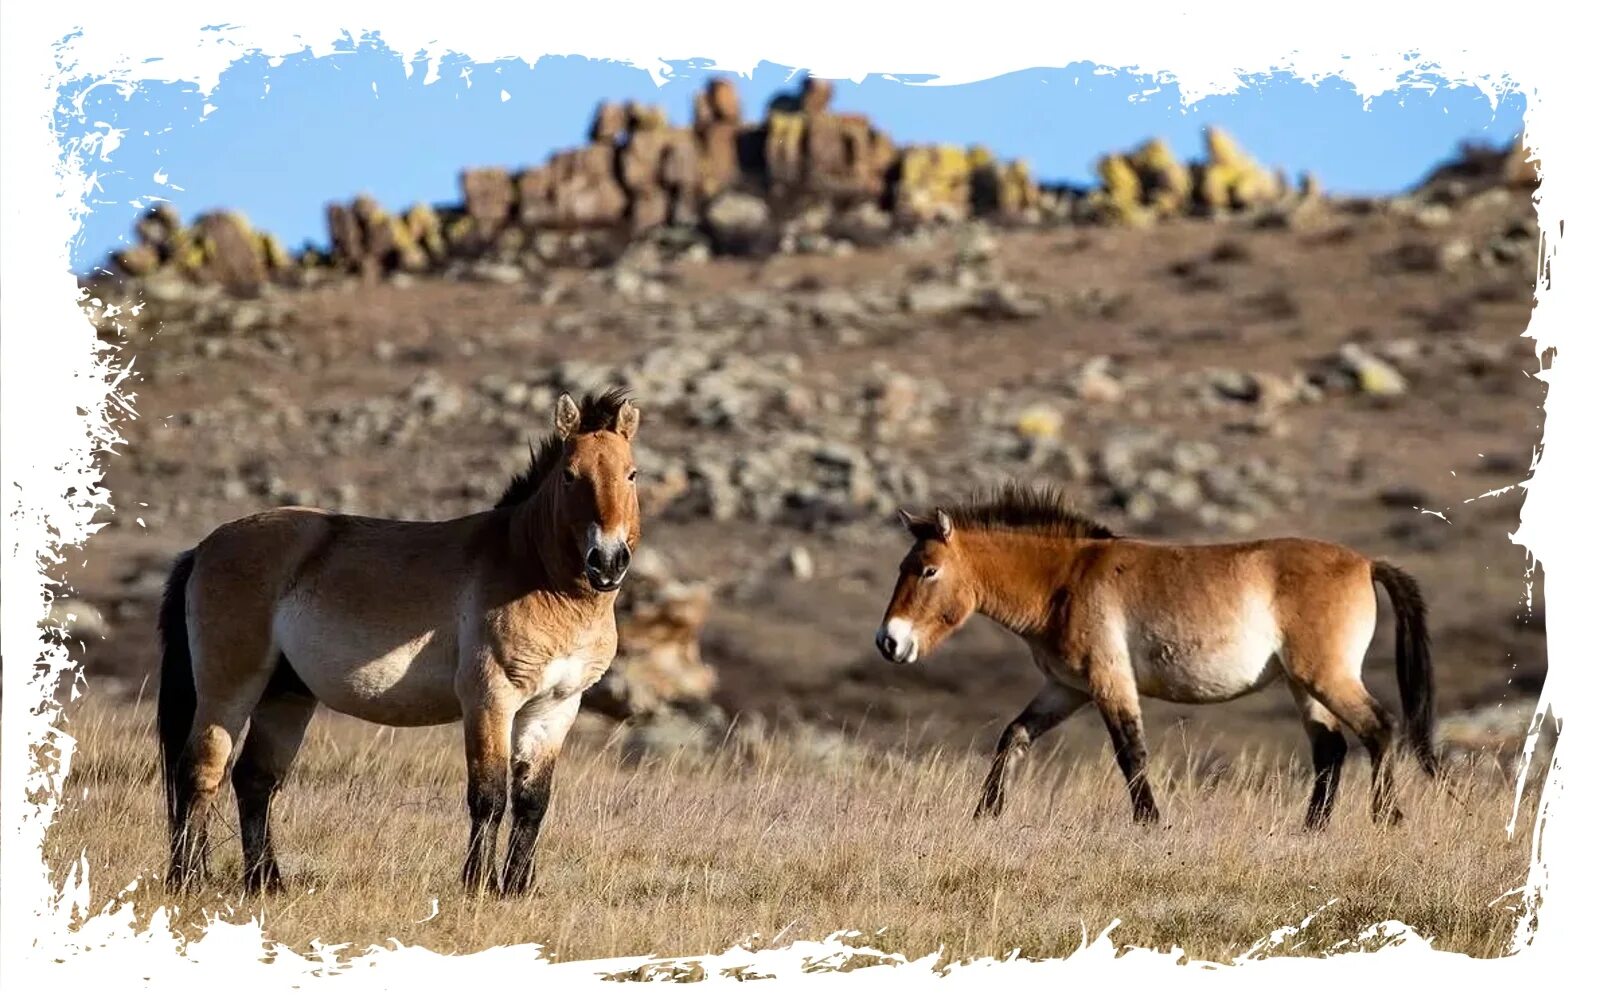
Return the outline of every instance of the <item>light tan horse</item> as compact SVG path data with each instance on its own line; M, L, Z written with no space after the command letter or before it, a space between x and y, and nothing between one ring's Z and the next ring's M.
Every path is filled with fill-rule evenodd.
M909 664L931 653L975 612L988 616L1025 640L1047 683L1002 733L976 814L1000 814L1007 780L1030 743L1090 702L1101 712L1131 796L1136 821L1160 818L1146 774L1147 756L1138 700L1141 695L1184 704L1230 701L1285 677L1300 707L1311 743L1315 780L1305 823L1314 829L1327 823L1347 749L1340 722L1355 732L1373 761L1373 819L1396 822L1389 751L1396 724L1361 682L1362 660L1376 628L1375 582L1387 589L1396 614L1396 656L1402 701L1411 745L1429 776L1438 768L1432 744L1433 682L1424 604L1414 580L1401 570L1336 544L1297 538L1210 545L1157 544L1126 539L1075 513L1052 491L1010 486L987 498L922 517L900 513L915 542L904 560L876 642L890 661Z
M552 770L583 693L609 667L616 649L614 603L641 532L632 447L640 412L620 391L575 401L564 394L555 407L555 428L494 509L445 522L410 522L350 516L301 507L273 509L224 524L179 558L168 582L160 622L164 647L158 713L171 835L171 882L182 887L205 870L205 819L248 721L232 779L238 802L246 886L253 891L280 887L268 821L270 800L285 778L318 703L368 721L401 727L464 721L470 831L462 879L469 888L525 892L534 880L534 849L551 791ZM512 827L502 877L495 867L495 844L509 794Z

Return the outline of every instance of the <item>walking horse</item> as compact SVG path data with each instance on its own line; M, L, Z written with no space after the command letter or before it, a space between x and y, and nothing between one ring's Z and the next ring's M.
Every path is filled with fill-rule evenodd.
M1395 611L1397 671L1409 742L1427 775L1438 771L1433 744L1433 681L1425 605L1415 580L1398 568L1335 544L1296 537L1205 545L1160 544L1123 538L1072 510L1056 491L1007 486L988 497L922 517L900 512L914 543L904 559L875 643L891 662L910 663L930 654L974 613L986 615L1025 640L1046 683L1025 709L1003 730L984 784L976 815L1000 815L1009 776L1032 742L1091 702L1105 722L1139 822L1157 821L1159 814L1146 772L1148 759L1139 706L1139 696L1190 704L1229 701L1283 678L1291 688L1311 744L1315 780L1305 822L1314 829L1328 822L1347 748L1340 724L1355 732L1372 760L1372 816L1388 823L1401 819L1393 799L1391 747L1397 724L1361 681L1362 660L1375 632L1377 584L1387 591Z
M525 893L535 880L534 849L551 794L553 769L583 692L604 673L616 653L615 601L641 534L632 445L641 415L625 393L615 390L576 401L563 394L555 406L554 427L493 509L444 522L413 522L352 516L303 507L280 507L223 524L177 561L167 583L159 624L163 646L158 719L170 833L170 882L186 887L207 868L206 818L238 746L231 777L237 795L246 887L254 892L281 887L269 820L269 805L289 771L317 704L378 724L409 727L463 721L470 830L462 878L468 889ZM496 840L509 801L511 824L503 872L495 868Z

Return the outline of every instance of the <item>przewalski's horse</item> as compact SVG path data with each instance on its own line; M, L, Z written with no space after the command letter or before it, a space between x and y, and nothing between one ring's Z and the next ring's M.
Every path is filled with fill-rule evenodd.
M231 752L249 723L231 778L238 801L246 886L253 891L280 885L268 822L269 803L290 768L317 703L365 720L399 727L464 721L470 833L462 877L468 888L526 892L534 878L534 847L551 792L552 770L583 693L609 667L616 649L614 602L641 532L632 447L640 412L620 391L577 402L563 394L555 406L555 433L546 438L494 509L449 521L411 522L349 516L297 506L267 511L224 524L176 561L159 618L163 650L158 719L171 834L171 880L181 887L205 870L207 813L224 778ZM495 844L509 796L512 825L502 879L495 866Z
M1300 708L1311 744L1315 776L1306 822L1313 829L1327 823L1347 749L1340 722L1356 733L1373 761L1373 819L1399 821L1392 793L1390 748L1396 724L1360 680L1363 657L1376 628L1375 582L1387 590L1395 610L1397 668L1410 743L1429 776L1438 768L1432 744L1433 682L1424 604L1414 579L1395 567L1334 544L1297 538L1205 545L1158 544L1127 539L1074 512L1053 491L1007 487L990 497L919 518L901 511L902 522L914 537L876 639L880 652L892 662L909 663L929 654L974 612L990 617L1026 641L1047 683L1002 733L976 814L1000 814L1008 778L1030 743L1090 702L1103 716L1139 822L1160 818L1146 775L1147 757L1138 700L1141 695L1184 704L1229 701L1285 677Z

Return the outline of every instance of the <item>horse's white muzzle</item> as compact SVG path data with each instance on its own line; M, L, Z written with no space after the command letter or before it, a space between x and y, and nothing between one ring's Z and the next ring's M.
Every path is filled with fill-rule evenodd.
M585 574L590 586L599 591L606 592L618 589L626 576L631 560L631 553L625 538L617 536L605 536L597 525L591 525L588 534L588 544L584 561Z
M878 630L876 637L877 648L885 658L894 663L914 663L918 657L919 643L910 622L906 619L897 617L889 620Z

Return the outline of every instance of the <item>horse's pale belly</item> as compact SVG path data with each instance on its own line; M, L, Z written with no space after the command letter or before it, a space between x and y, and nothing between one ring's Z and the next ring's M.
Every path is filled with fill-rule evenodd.
M273 621L274 639L296 673L319 700L336 711L381 724L402 726L442 724L460 718L460 705L454 687L458 656L454 635L443 629L384 630L367 623L347 622L309 603L290 598L281 603Z
M1264 601L1248 601L1234 622L1219 623L1215 630L1168 628L1132 625L1125 633L1129 659L1140 695L1176 702L1195 703L1227 701L1259 690L1277 678L1280 672L1278 627L1269 605Z

